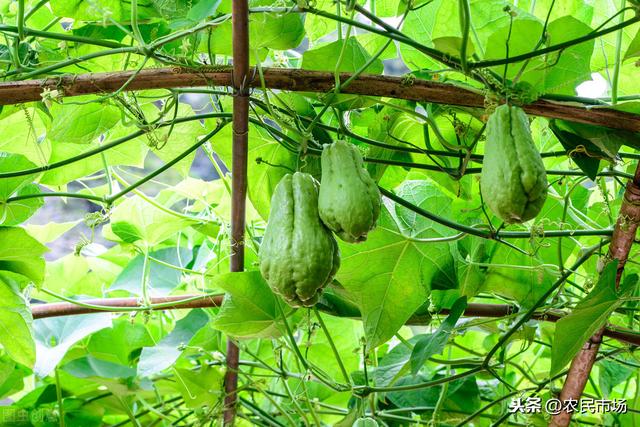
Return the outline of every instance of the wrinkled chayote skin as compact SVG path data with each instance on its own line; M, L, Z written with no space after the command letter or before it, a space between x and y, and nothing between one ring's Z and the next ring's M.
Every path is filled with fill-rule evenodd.
M337 141L331 144L325 144L321 158L322 174L319 197L319 213L324 223L344 241L352 243L366 240L367 235L375 226L380 213L381 199L379 189L363 165L362 157L357 147L344 141Z
M324 287L332 281L339 267L340 262L338 245L330 230L320 220L318 212L318 196L317 181L309 174L298 172L285 175L277 185L271 201L271 209L266 230L260 249L260 269L263 276L273 291L281 296L292 307L310 307L316 303Z
M496 109L487 122L485 150L481 176L481 191L484 201L495 214L507 223L521 223L536 217L542 208L546 198L548 185L544 166L542 159L533 142L526 113L519 107L503 104Z

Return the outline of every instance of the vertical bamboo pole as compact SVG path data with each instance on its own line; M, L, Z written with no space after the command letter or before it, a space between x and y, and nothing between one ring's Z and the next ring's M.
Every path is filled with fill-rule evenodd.
M619 286L620 279L631 248L634 242L640 218L640 162L636 169L634 178L628 182L626 188L607 256L609 260L618 259L618 268L616 282L616 286ZM570 399L579 400L583 392L596 359L604 331L604 326L594 334L573 359L559 398L563 402ZM567 427L571 421L572 413L563 411L553 416L549 424L550 427Z
M230 268L232 272L239 272L244 270L244 244L247 183L248 129L249 97L248 84L249 60L249 36L248 27L249 23L248 0L233 0L232 5L233 74L233 87L235 94L233 101L232 174L231 238L231 253ZM228 339L227 344L226 360L227 370L225 376L225 404L223 418L224 426L233 426L236 413L239 349L232 340Z

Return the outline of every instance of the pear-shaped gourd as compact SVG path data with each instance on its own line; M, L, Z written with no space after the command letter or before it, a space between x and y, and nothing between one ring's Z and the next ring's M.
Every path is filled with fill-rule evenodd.
M521 223L536 217L545 202L548 186L544 164L532 138L526 113L520 107L503 104L492 113L487 122L485 151L481 175L481 191L484 201L493 213L507 223Z
M330 230L323 224L318 215L318 190L317 181L309 174L297 172L292 175L287 173L276 186L271 202L271 209L266 230L259 252L261 273L273 291L281 296L290 305L295 307L312 306L316 303L324 287L332 281L339 267L340 262L338 245Z
M379 189L363 165L362 157L357 147L344 141L337 141L331 144L325 144L321 158L322 174L319 197L319 214L325 224L343 240L347 242L360 242L366 240L367 235L375 226L380 213L381 199Z

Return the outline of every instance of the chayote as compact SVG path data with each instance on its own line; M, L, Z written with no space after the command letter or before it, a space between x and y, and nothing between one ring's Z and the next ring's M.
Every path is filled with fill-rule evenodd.
M287 173L276 186L271 202L271 209L266 230L260 249L260 269L263 276L273 291L281 296L290 305L295 307L312 306L316 303L324 287L332 281L339 267L340 262L338 245L331 232L321 221L318 212L318 194L317 181L309 174L297 172L292 175Z
M357 147L344 141L337 141L331 144L325 144L321 158L322 175L320 187L318 208L320 216L325 224L343 240L347 242L360 242L366 240L367 233L373 229L380 213L381 199L379 189L363 165L362 157Z
M503 104L496 109L487 122L485 151L481 175L481 191L484 201L494 214L507 223L522 223L535 217L541 210L546 198L548 185L543 161L533 142L526 113L520 107Z

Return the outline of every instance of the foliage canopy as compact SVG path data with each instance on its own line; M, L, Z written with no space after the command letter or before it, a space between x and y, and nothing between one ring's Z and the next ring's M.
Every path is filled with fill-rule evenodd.
M561 389L567 366L587 338L608 321L615 328L637 329L637 248L633 248L618 288L614 263L602 264L628 181L634 175L640 144L637 134L567 121L530 116L532 135L549 177L548 196L539 217L522 225L505 225L484 208L478 180L483 158L487 115L503 100L520 106L541 98L556 103L584 103L640 115L640 17L637 1L474 0L277 1L251 0L249 60L261 87L251 93L245 273L229 273L232 89L224 87L127 91L128 84L113 92L65 98L62 88L42 90L40 101L1 107L0 121L0 397L10 399L0 413L9 424L82 426L219 425L222 408L226 337L236 338L240 349L238 426L352 425L360 417L373 417L379 425L485 425L505 423L547 425L545 414L512 415L507 408L512 398L538 396L543 403ZM212 71L226 69L232 58L231 0L0 0L0 70L4 82L99 72L135 71L170 66ZM259 272L258 254L275 187L285 174L300 170L319 177L322 145L339 139L358 146L384 197L378 225L363 243L340 242L341 268L314 308L293 310L270 290ZM584 396L627 400L628 414L579 413L573 417L583 424L634 425L640 421L639 362L634 347L606 338ZM485 95L486 109L340 93L352 80L339 79L338 73L402 75L404 88L421 79L467 88ZM270 90L262 79L262 66L336 72L336 87L327 94ZM226 294L220 307L162 311L154 297ZM61 300L103 311L75 316L34 319L30 305ZM464 310L478 303L508 304L518 313L495 318L464 317ZM106 307L82 300L121 297L139 298L140 308ZM565 315L556 323L529 320L548 309Z

